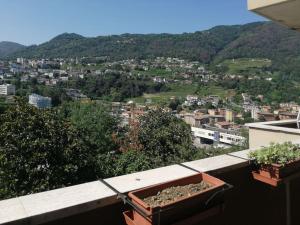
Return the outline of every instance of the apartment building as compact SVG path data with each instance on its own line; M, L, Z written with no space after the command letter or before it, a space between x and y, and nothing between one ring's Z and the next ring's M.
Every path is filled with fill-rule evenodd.
M2 84L4 85L0 85L0 95L8 96L9 95L15 95L15 91L16 91L15 85L9 84Z

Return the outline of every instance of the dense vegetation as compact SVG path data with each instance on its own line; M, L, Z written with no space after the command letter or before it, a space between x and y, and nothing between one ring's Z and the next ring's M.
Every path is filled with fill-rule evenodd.
M154 93L167 90L166 84L158 83L154 83L151 79L147 78L148 79L136 77L123 75L119 72L112 72L102 76L92 75L88 76L83 79L79 78L74 81L66 83L68 88L75 88L80 89L91 98L105 97L109 100L116 101L122 101L127 98L131 98L143 95L143 93Z
M156 110L154 111L150 111L147 115L140 117L140 126L141 128L139 134L139 140L142 145L146 155L150 158L156 158L159 162L152 162L160 165L164 165L169 164L174 162L178 162L191 159L195 153L195 149L193 145L190 126L188 125L182 120L168 113L166 113L161 110Z
M86 157L87 153L86 149L78 138L80 134L67 121L59 119L57 112L53 111L41 111L28 105L22 101L19 100L16 105L10 107L0 118L1 129L0 138L0 178L1 182L0 187L0 197L7 197L46 190L51 187L54 188L83 181L86 174L85 174L89 165L87 161L81 160L81 158Z
M188 126L182 121L168 113L161 110L151 112L141 118L141 122L129 127L120 127L118 118L111 116L107 107L101 104L93 103L71 103L49 110L39 110L27 104L21 99L17 99L15 105L9 107L0 117L0 175L0 198L7 198L61 187L95 180L100 177L104 178L153 168L194 159L202 158L212 154L220 154L224 150L197 150L192 146L191 132Z
M250 153L250 157L256 164L263 165L277 164L281 165L285 165L290 162L300 159L300 149L299 145L296 145L289 142L285 142L287 143L279 144L272 144L268 147L265 147L261 149L254 151Z
M276 78L276 76L270 81L264 79L266 78L252 79L248 79L248 77L232 79L226 79L216 82L216 86L217 85L226 89L230 89L235 90L236 94L235 103L239 103L242 99L241 98L241 93L247 93L253 96L253 100L258 102L262 104L278 104L282 102L288 102L292 101L300 103L300 99L299 97L300 91L300 87L297 85L295 85L294 79L285 77L284 75L278 75ZM263 100L256 98L259 94L264 96Z

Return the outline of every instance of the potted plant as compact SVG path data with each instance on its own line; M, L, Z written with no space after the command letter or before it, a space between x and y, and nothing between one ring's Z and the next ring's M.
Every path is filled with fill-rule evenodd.
M200 219L196 214L205 209L206 203L216 195L221 192L226 184L222 181L205 173L199 173L199 174L180 179L165 183L160 184L142 189L129 193L128 196L137 207L142 210L147 217L144 216L136 210L124 212L125 219L128 225L154 225L158 224L162 225L167 224L172 224L179 221L188 221L189 218L194 221ZM220 203L210 208L214 209L204 215L207 216L212 213L220 213Z
M278 186L285 178L294 173L300 170L300 149L299 145L292 144L291 142L287 142L282 144L276 144L272 143L269 147L265 147L256 151L250 152L250 158L253 163L254 167L252 172L254 179L264 182L273 186Z

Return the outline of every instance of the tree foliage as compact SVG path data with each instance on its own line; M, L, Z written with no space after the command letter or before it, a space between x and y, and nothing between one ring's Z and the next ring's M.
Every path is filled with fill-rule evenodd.
M145 115L140 118L140 127L143 129L140 129L139 138L140 142L144 147L143 152L144 150L145 154L156 160L156 164L164 165L166 164L178 162L190 159L192 156L195 149L194 148L192 142L191 130L189 126L184 122L168 112L165 112L161 109L157 109L149 112Z
M128 174L141 171L147 170L155 167L154 166L151 162L152 162L151 158L147 155L146 155L144 151L129 150L121 154L119 154L114 166L114 172L116 176L121 175Z
M190 127L181 120L171 114L160 109L150 112L141 117L139 122L129 129L125 129L119 126L118 118L112 117L107 107L101 104L92 102L88 103L82 103L76 102L65 104L61 107L50 110L40 110L29 105L18 98L15 105L8 108L0 117L0 198L6 198L33 193L95 180L99 178L105 178L159 167L176 163L207 157L208 153L193 147ZM220 151L211 151L216 155Z
M142 78L127 76L118 72L113 72L113 71L103 75L90 75L83 79L79 78L73 82L69 82L67 85L70 89L70 87L83 90L89 97L96 98L105 98L112 101L123 101L127 98L131 98L140 96L146 93L154 93L166 90L166 85L161 83L155 83L149 78Z
M26 104L22 100L18 99L15 105L8 109L0 118L0 181L0 195L5 197L42 191L85 181L85 170L88 165L86 161L82 160L88 152L80 141L78 132L67 121L60 119L57 113L51 110L39 110Z

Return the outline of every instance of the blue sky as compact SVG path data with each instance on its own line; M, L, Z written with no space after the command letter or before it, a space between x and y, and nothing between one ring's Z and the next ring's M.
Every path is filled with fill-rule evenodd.
M32 44L38 44L47 41L59 34L66 32L74 32L88 37L104 35L127 33L175 33L192 32L207 29L217 25L223 25L242 24L250 22L263 20L264 19L252 13L247 11L246 0L0 0L0 41L12 41L27 45Z

